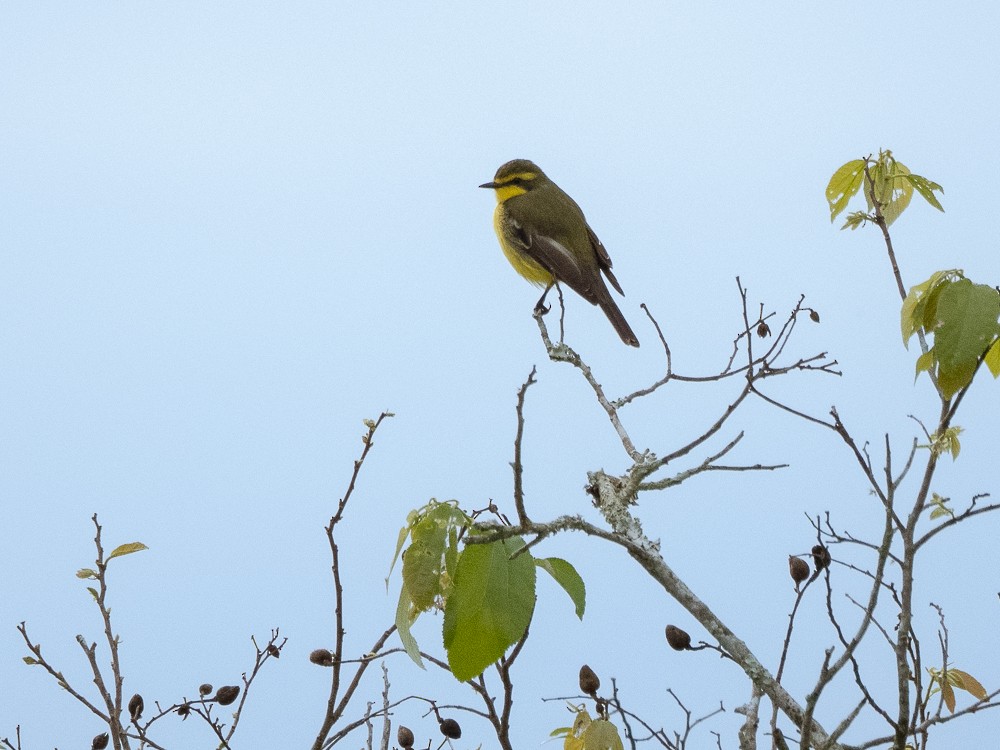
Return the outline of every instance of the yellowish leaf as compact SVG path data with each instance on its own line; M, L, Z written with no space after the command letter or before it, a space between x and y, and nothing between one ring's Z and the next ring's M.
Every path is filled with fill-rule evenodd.
M954 713L955 709L955 698L954 691L949 681L946 679L941 681L941 690L944 702L950 713Z
M862 184L865 164L865 160L857 159L846 163L837 170L831 178L826 189L826 196L831 212L831 223L845 209L849 201L858 191Z
M148 549L146 545L140 542L133 542L120 545L111 552L108 557L109 561L114 558L130 554Z
M572 726L566 734L564 742L564 750L584 750L585 734L592 721L588 712L581 706L577 712Z
M616 727L608 721L601 719L597 719L592 722L584 734L584 750L624 750L623 744Z
M918 175L911 174L906 177L910 183L932 206L943 212L943 207L938 200L933 194L933 191L939 191L943 193L943 189L939 184Z
M891 225L909 205L914 189L905 176L909 175L909 170L902 164L895 161L889 171L889 175L885 187L886 193L883 198L883 215L886 221L887 225Z
M921 372L932 370L934 363L934 353L932 348L918 358L915 364L915 380Z
M979 700L986 700L988 696L987 692L980 682L965 671L954 669L948 669L949 678L955 678L955 686L968 692Z
M1000 377L1000 337L990 347L984 359L986 364L994 378Z

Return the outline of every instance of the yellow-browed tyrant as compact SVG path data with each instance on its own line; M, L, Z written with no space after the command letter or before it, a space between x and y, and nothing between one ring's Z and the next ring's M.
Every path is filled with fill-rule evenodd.
M504 253L517 272L534 284L546 286L536 308L542 308L546 294L556 282L563 282L592 304L600 306L624 342L638 348L639 342L611 295L602 274L620 294L624 294L611 269L612 263L609 254L588 224L582 211L575 201L546 176L539 167L529 160L517 159L506 163L497 170L493 181L479 187L494 189L498 202L494 217L495 230Z

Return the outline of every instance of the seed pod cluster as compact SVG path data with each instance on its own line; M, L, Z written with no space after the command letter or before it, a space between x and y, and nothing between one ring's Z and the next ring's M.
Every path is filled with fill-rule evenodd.
M585 694L590 695L596 698L596 694L600 687L600 680L594 671L588 665L584 664L580 669L579 676L579 686L581 691Z
M449 718L440 720L439 727L442 734L449 739L459 739L461 736L461 729L459 724L456 720Z
M808 578L811 572L808 563L804 560L795 556L789 556L788 560L790 576L794 582L796 587Z
M691 645L691 637L687 632L673 625L667 625L665 631L666 635L666 639L671 648L678 651L690 649Z
M221 686L216 693L215 699L219 704L224 706L232 704L237 698L240 692L240 686Z
M819 571L826 569L831 563L831 556L829 550L823 545L818 544L813 546L811 552L816 570Z
M280 650L277 646L272 643L267 646L267 653L271 656L275 658L280 658Z
M413 746L415 739L413 732L407 727L403 725L399 725L397 732L397 741L400 747L405 750L409 750Z
M91 750L104 750L108 747L110 738L108 733L103 733L95 736L92 741L92 746Z

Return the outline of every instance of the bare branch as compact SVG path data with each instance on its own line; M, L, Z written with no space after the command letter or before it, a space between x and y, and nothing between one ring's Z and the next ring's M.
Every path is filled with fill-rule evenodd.
M516 408L517 426L514 444L514 456L512 464L514 479L513 497L519 523L523 524L530 522L525 508L522 480L523 471L522 454L522 445L524 426L524 418L523 411L526 392L529 387L535 383L536 368L533 366L527 378L518 391Z

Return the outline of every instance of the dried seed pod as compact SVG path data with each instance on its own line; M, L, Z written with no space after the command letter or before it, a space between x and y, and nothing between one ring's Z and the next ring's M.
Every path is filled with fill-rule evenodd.
M179 716L186 720L186 719L190 713L190 704L185 703L177 707L176 711Z
M209 695L213 690L213 685L209 683L204 683L199 686L199 694L203 697Z
M449 718L441 720L439 724L440 730L444 736L450 739L459 739L461 736L461 729L459 724L456 720Z
M815 323L820 323L820 316L816 310L810 310L809 318Z
M808 563L804 560L795 556L789 556L788 562L790 575L797 588L799 584L807 579L811 573Z
M407 727L403 725L399 725L397 732L397 741L400 747L405 749L412 748L415 740L413 732Z
M588 695L595 696L600 687L600 681L597 675L588 665L584 664L580 669L579 674L579 686L581 691Z
M109 746L109 733L102 733L94 737L92 741L92 746L91 750L104 750Z
M240 692L240 686L224 686L219 688L216 694L215 699L219 704L224 706L232 704L237 698Z
M687 632L673 625L667 625L665 630L666 634L666 639L671 648L680 651L690 649L691 645L691 637Z
M315 649L310 653L309 658L310 662L322 666L326 666L328 667L333 665L333 654L327 649Z
M823 545L818 544L813 546L811 551L815 567L818 572L830 566L831 561L831 556L829 550Z
M608 715L608 701L605 699L597 697L599 698L595 698L595 710L598 716L606 719Z
M267 649L267 653L271 656L275 658L280 658L280 649L272 643L268 645Z
M133 695L128 704L128 709L130 717L133 722L137 721L141 718L144 707L144 702L142 696L137 693Z
M756 331L759 338L764 338L769 336L771 332L769 327L766 322L762 321L758 324Z

